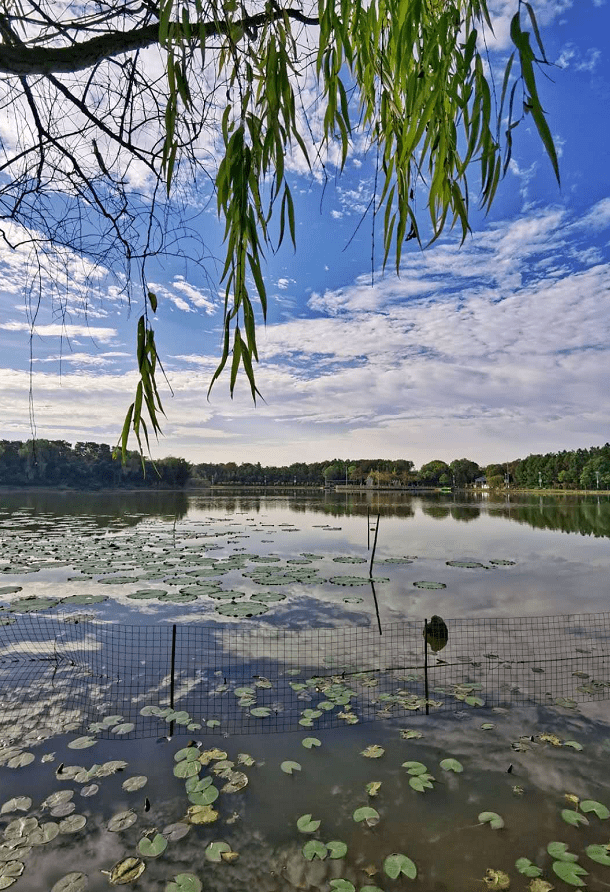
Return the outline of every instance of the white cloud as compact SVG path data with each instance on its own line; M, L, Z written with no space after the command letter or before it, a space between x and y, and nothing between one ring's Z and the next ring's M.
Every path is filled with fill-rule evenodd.
M36 324L34 331L35 336L39 337L88 338L102 342L112 341L117 335L117 330L113 328L104 328L92 326L56 323L54 324ZM31 332L32 328L31 324L15 321L0 323L0 329L17 332Z

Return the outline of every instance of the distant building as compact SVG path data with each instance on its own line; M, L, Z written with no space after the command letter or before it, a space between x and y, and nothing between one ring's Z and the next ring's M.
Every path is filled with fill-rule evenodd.
M473 485L475 488L484 489L489 489L486 476L482 476L475 478Z

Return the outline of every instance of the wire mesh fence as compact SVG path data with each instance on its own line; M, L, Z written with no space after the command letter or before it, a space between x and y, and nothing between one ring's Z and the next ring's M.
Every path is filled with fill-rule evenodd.
M311 729L310 733L341 724L459 709L540 704L572 707L582 700L607 699L610 686L610 613L515 618L446 620L446 634L434 637L423 621L398 623L380 627L349 627L288 630L272 628L188 624L128 625L30 613L11 617L11 622L0 626L0 707L4 721L36 715L36 724L82 731L112 713L126 737L216 733L257 733ZM97 727L96 732L108 737L112 729Z

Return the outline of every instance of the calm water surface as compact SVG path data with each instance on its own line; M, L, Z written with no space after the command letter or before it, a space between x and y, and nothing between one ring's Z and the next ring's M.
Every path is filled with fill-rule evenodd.
M15 599L105 595L108 600L84 606L63 602L40 615L64 617L84 612L114 624L219 623L240 629L377 626L377 614L370 586L338 585L335 577L367 576L376 519L380 515L374 571L381 626L438 614L446 618L533 616L607 611L610 562L610 503L605 499L411 497L391 494L302 494L298 492L268 496L246 494L10 494L0 499L1 586L22 590L2 594L6 618ZM506 871L513 890L526 889L530 880L515 868L517 858L530 858L557 889L569 887L554 873L547 843L564 841L586 871L587 888L602 891L610 884L610 869L588 858L586 847L609 842L610 821L588 811L585 823L573 827L562 816L566 793L609 806L610 714L607 700L583 698L576 708L464 709L427 717L420 710L404 717L316 732L315 726L288 734L200 735L201 749L217 746L236 764L239 752L251 755L256 763L243 769L249 784L237 793L221 793L213 806L220 815L214 824L194 826L157 858L144 858L146 870L132 888L162 892L177 873L194 873L207 890L351 890L331 881L341 878L358 890L373 886L384 891L414 889L456 892L483 889L487 868ZM169 736L161 720L158 739L94 732L95 745L81 750L67 746L84 732L68 729L97 706L73 701L55 728L41 725L45 707L65 696L66 674L29 691L30 705L20 712L11 685L12 667L4 662L0 801L29 796L27 811L14 811L11 803L0 817L5 846L28 840L7 827L19 816L36 818L40 824L61 822L42 802L55 791L74 790L75 814L88 818L84 828L23 850L24 874L16 879L15 890L47 892L69 871L87 874L87 890L110 889L104 870L136 852L141 836L183 819L190 805L183 780L174 775L175 755L197 732ZM202 555L224 561L245 554L279 561L245 560L221 575L221 589L239 592L236 603L247 603L263 589L286 597L266 603L267 612L245 620L217 613L220 600L206 594L186 603L127 597L148 587L178 594ZM282 570L312 566L289 563L305 553L314 555L315 578L263 586L243 572L278 565ZM126 761L123 771L93 779L100 789L90 797L80 795L87 782L55 774L60 764L88 769L112 759ZM343 858L307 861L301 849L311 838L348 844ZM385 857L403 852L417 865L418 877L392 879L382 870ZM412 789L405 761L422 762L434 779L424 793ZM211 841L225 841L240 857L232 863L208 861L204 852ZM116 833L107 829L110 818L126 809L135 812L134 824ZM353 820L354 810L368 805L378 810L380 821L370 828ZM479 823L477 815L490 810L505 820L500 831ZM295 822L306 813L322 823L312 834L300 833ZM121 786L129 776L147 776L146 786L130 793ZM7 767L15 752L34 755L25 767ZM444 771L439 762L450 756L460 761L463 772ZM365 758L360 752L373 743L386 750L380 758ZM302 770L289 776L279 768L284 759L299 762ZM442 582L443 589L420 589L414 582ZM322 744L307 750L301 740L316 735ZM377 797L367 795L366 784L381 781ZM447 565L447 560L482 564L472 568ZM127 582L99 582L114 574ZM423 736L404 740L405 729ZM412 563L383 563L408 556ZM583 748L557 745L569 740Z

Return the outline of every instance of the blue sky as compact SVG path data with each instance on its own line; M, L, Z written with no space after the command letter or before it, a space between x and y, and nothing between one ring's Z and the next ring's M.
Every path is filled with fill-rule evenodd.
M608 440L610 348L610 187L607 110L610 106L610 5L599 0L535 2L548 57L557 63L540 82L543 102L560 155L561 190L530 122L518 127L513 161L489 216L473 213L473 231L460 249L458 233L449 233L426 252L407 242L400 276L380 269L379 232L371 286L371 223L369 217L357 228L372 193L373 161L355 145L341 177L331 177L325 188L294 158L288 174L296 203L297 252L286 247L268 260L265 271L270 302L267 325L259 325L258 385L265 399L254 406L245 380L230 400L227 377L218 380L208 401L205 394L220 353L222 306L215 264L208 264L209 277L175 259L150 270L158 298L157 341L174 395L162 386L166 417L154 455L181 455L192 461L259 461L264 464L366 457L406 458L416 463L466 456L484 464L542 452L602 444ZM100 269L97 288L85 290L88 258L66 257L70 284L65 325L49 304L41 306L33 348L33 389L38 437L116 443L135 384L133 350L139 306L129 309ZM29 439L29 330L22 291L27 258L0 245L0 438ZM517 2L498 0L495 4L496 41L491 58L500 65L507 52L507 27ZM196 223L212 254L221 255L220 234L213 203L203 206Z

